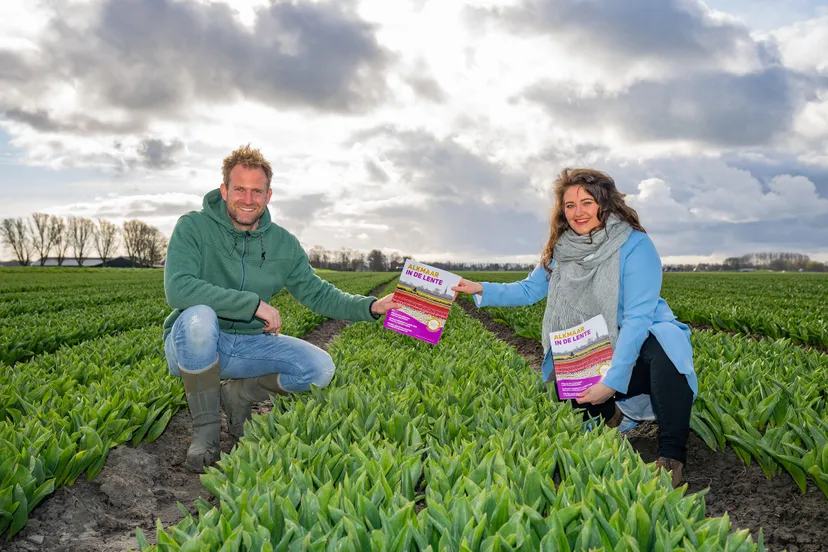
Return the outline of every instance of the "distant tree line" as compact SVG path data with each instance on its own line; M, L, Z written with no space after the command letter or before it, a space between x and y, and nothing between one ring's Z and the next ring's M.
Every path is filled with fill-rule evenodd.
M139 220L126 221L121 228L108 220L98 219L97 223L89 218L70 216L66 218L42 213L35 213L28 219L20 217L3 219L0 228L0 239L13 253L20 265L25 266L38 262L42 267L49 257L54 257L60 267L68 257L74 259L80 267L96 252L104 265L115 257L121 242L133 266L151 266L159 264L165 259L167 239L158 228Z
M52 256L60 267L67 258L74 259L80 267L96 252L104 265L116 256L117 249L122 245L132 266L153 266L163 263L169 242L159 229L139 220L127 221L120 227L107 220L70 216L65 218L43 213L34 213L28 218L4 218L0 227L0 240L14 255L20 265L27 266L37 262L42 266ZM762 252L727 258L723 263L708 263L664 265L664 271L719 271L758 270L828 272L828 265L811 259L806 254L787 252ZM330 250L316 244L308 250L309 263L315 268L342 271L399 271L408 255L394 251L387 254L376 248L367 253L349 248ZM535 265L530 263L464 262L416 260L448 271L531 271Z
M308 250L309 263L315 268L342 271L371 271L375 272L392 271L398 271L402 269L402 264L409 255L394 251L387 254L378 249L374 249L366 254L360 251L348 248L342 248L338 250L329 250L316 244ZM517 271L530 271L535 265L526 263L461 262L431 261L417 258L417 261L442 269L453 271L498 271L502 270Z
M761 253L751 253L737 257L728 257L722 264L714 263L684 264L678 265L665 265L665 270L672 271L733 271L758 270L828 272L828 265L810 259L808 255L790 252L763 252Z
M431 261L422 261L437 268L448 270L453 272L464 271L511 271L530 272L538 265L535 263L508 263L486 262L473 262Z

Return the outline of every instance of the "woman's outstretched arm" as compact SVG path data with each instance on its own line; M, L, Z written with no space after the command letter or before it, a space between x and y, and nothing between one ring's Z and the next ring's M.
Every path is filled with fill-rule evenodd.
M496 283L486 282L478 283L462 279L459 285L451 289L461 293L472 293L475 302L478 307L495 306L503 306L507 307L531 305L546 297L548 292L547 272L542 266L538 266L523 280L511 283Z

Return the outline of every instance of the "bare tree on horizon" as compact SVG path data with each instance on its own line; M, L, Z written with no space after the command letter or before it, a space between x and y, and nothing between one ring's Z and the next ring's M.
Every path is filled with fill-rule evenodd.
M104 266L111 257L117 247L118 237L118 227L111 222L103 219L99 219L97 231L94 234L94 240L96 249L102 261Z
M90 219L82 217L69 216L69 236L73 251L73 257L77 260L78 266L82 267L84 262L88 257L86 254L91 243L90 240L93 239L96 229L94 222Z
M167 239L161 231L157 228L137 219L124 222L122 234L124 246L134 266L142 265L149 266L159 264L163 261L167 246Z
M50 217L49 224L50 234L53 239L53 245L58 266L62 266L65 259L67 250L69 246L69 239L66 233L66 221L61 217L53 215Z
M143 264L149 267L159 264L163 261L167 246L167 239L159 229L150 225L145 225L141 243L141 256Z
M40 257L39 262L40 266L44 266L54 243L54 237L51 231L50 218L48 214L42 213L33 213L31 216L32 221L30 229L33 248L38 252Z
M3 219L0 229L3 240L13 251L20 265L27 266L30 264L33 245L28 226L22 217L10 218Z
M142 234L142 226L146 224L136 219L134 219L123 223L122 232L123 241L127 254L131 261L134 268L137 265L139 258L141 236Z

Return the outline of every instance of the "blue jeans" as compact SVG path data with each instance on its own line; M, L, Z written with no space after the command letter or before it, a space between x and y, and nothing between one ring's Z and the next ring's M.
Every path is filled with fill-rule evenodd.
M285 390L292 392L308 392L312 383L321 388L327 386L333 378L335 366L329 353L303 340L287 336L269 334L249 335L231 334L220 331L216 314L209 306L199 305L185 309L176 320L164 343L170 373L180 375L179 366L189 371L199 370L215 362L217 354L220 362L220 378L225 379L251 378L276 373L281 374L279 382Z

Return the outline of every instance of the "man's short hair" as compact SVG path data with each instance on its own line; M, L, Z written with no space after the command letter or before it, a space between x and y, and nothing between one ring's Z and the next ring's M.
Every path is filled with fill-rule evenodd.
M267 188L270 188L273 172L270 164L263 156L258 148L251 148L250 144L238 148L225 158L224 158L222 167L223 181L225 187L229 187L230 173L235 166L240 164L247 169L253 169L258 168L262 169L266 176L267 180Z

